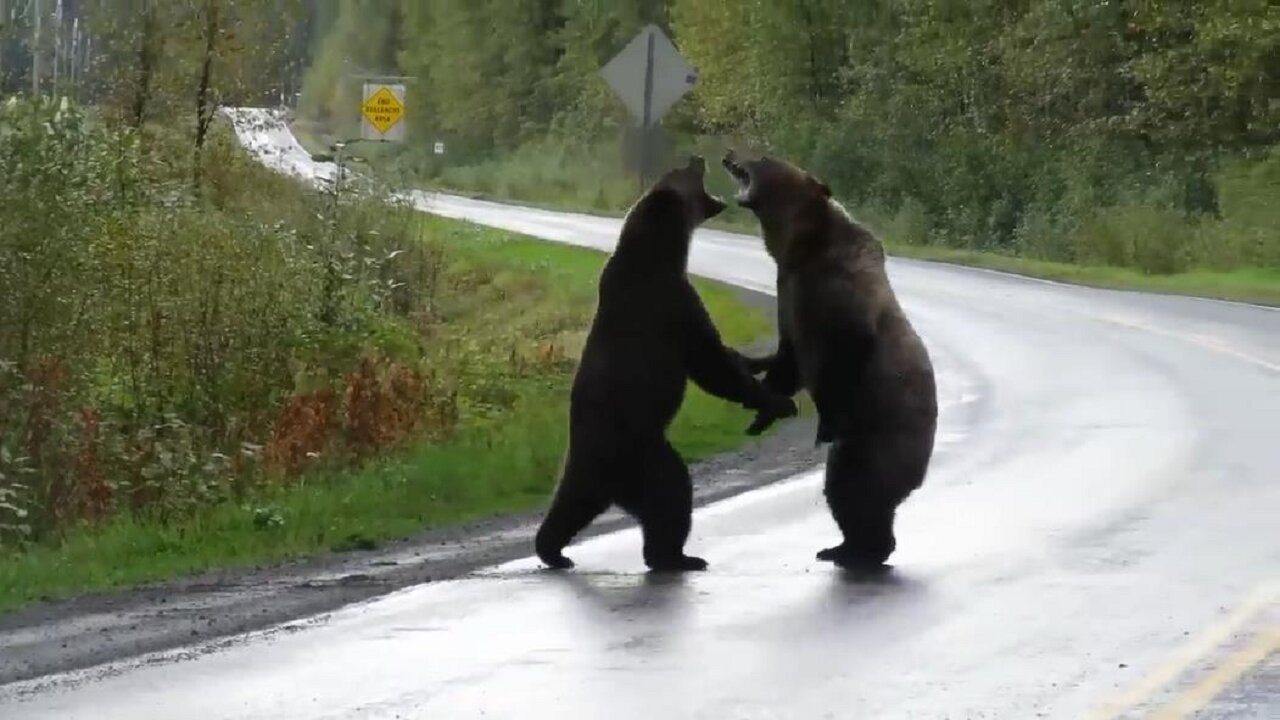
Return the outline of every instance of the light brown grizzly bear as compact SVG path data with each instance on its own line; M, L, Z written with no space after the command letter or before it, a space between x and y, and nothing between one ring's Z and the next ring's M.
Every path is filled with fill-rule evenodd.
M880 567L897 547L893 527L897 507L923 483L933 450L937 413L935 378L929 354L898 302L886 274L884 248L870 231L850 218L825 184L800 168L769 157L741 162L730 151L722 164L739 185L737 203L753 212L761 224L766 249L777 264L779 346L774 356L747 361L753 372L767 371L763 383L771 390L790 396L803 386L814 401L819 417L818 442L830 442L823 493L844 540L819 552L817 557L845 567ZM757 432L772 421L765 411L748 432Z

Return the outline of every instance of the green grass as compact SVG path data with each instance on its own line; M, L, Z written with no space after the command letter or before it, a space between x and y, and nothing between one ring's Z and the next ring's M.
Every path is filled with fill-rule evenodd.
M10 611L34 601L131 586L213 569L255 566L328 551L370 547L429 528L539 507L554 486L566 441L567 397L575 353L594 308L596 282L605 254L516 237L504 232L437 218L423 220L431 237L445 245L454 289L473 286L468 294L460 292L445 307L451 317L436 345L465 341L472 381L491 383L507 395L501 411L470 411L456 436L446 442L416 445L354 469L318 471L248 501L205 508L182 522L166 524L124 516L100 527L72 529L59 544L33 546L0 556L0 612ZM691 462L744 444L751 413L692 388L670 434L674 443ZM740 346L768 334L772 325L760 311L746 307L732 290L707 282L695 281L726 342ZM550 335L569 353L566 359L519 374L507 374L510 337Z
M1147 274L1127 268L1081 265L1029 259L993 253L939 247L892 244L888 247L892 255L1003 271L1021 275L1094 287L1133 290L1204 297L1276 306L1280 306L1280 268L1250 268L1227 271L1195 271L1166 275Z

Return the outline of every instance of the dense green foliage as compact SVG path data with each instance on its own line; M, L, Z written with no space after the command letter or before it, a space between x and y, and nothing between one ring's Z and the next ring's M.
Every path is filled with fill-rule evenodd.
M98 518L129 506L165 515L241 492L262 462L290 471L300 463L289 455L287 401L293 394L341 383L366 353L376 353L378 369L416 360L413 319L430 312L438 253L420 239L412 213L320 198L254 166L224 134L216 134L205 156L204 183L196 190L189 182L188 139L161 129L144 133L108 127L73 108L15 103L0 110L0 245L0 281L7 299L0 307L0 487L8 496L0 529L40 538L80 518ZM418 396L404 401L432 407L443 401L435 388L413 386Z
M436 0L432 2L331 2L337 12L304 88L304 115L354 123L354 103L334 91L344 67L411 75L410 147L400 165L448 187L525 199L618 209L635 187L620 170L620 135L629 120L596 72L647 21L664 26L700 73L699 86L664 122L683 144L712 148L727 142L781 153L822 175L851 206L899 242L996 251L1036 258L1129 267L1152 273L1280 265L1280 89L1280 6L1265 0L1212 0L1196 3L951 0L692 0L604 2L600 0ZM447 162L427 153L435 139L448 141Z

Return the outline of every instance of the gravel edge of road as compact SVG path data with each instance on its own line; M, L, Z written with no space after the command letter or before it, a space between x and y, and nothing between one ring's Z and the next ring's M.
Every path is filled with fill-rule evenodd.
M278 632L297 627L296 622L318 623L331 611L419 584L462 577L477 570L531 555L532 537L543 512L539 510L433 529L373 550L328 554L263 568L217 571L131 589L38 604L0 617L0 686L189 646L236 642L236 636L259 631ZM791 477L823 463L824 451L814 445L815 422L810 416L780 423L771 435L691 466L697 507ZM633 521L616 511L610 511L579 536L579 540L633 526ZM733 287L747 305L774 315L774 298L760 293ZM775 339L745 349L753 352L768 351Z

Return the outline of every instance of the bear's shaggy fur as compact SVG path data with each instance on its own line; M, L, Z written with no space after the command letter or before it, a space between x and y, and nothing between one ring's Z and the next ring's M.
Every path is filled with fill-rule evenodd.
M691 526L692 486L686 464L666 439L666 430L682 404L688 379L715 396L770 415L791 416L797 412L791 399L767 392L747 368L740 355L726 347L685 271L693 229L725 208L724 202L707 194L704 187L705 161L694 155L686 167L668 172L631 208L624 221L620 239L601 276L597 311L575 376L570 398L570 436L562 477L535 540L536 553L550 568L572 568L573 562L562 554L563 548L598 515L615 503L638 520L642 528L644 562L652 570L701 570L708 564L683 552Z
M896 299L886 274L883 247L869 230L852 220L820 180L788 163L766 157L740 163L731 152L724 157L723 165L739 185L738 204L753 211L761 224L766 248L778 266L779 346L774 356L746 361L753 372L766 371L764 383L770 390L791 396L803 385L813 399L819 415L818 442L829 442L824 494L844 540L819 552L817 557L845 567L878 567L897 547L893 527L897 507L923 483L933 450L937 413L935 378L929 354ZM749 432L758 432L773 420L761 412Z

